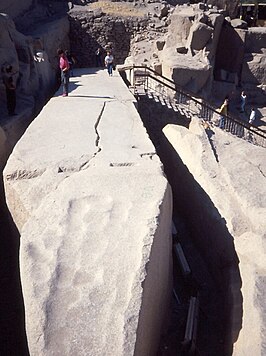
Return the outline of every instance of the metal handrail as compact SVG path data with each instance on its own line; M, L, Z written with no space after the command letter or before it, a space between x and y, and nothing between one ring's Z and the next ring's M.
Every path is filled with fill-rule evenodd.
M217 109L205 100L205 99L198 97L193 93L176 84L174 81L158 73L153 69L147 66L133 65L129 66L120 66L119 71L133 70L133 84L134 90L136 93L136 78L143 78L142 84L146 92L156 92L155 88L149 85L149 80L152 80L175 93L175 102L177 105L181 104L193 113L191 107L191 103L193 103L194 107L198 107L200 112L200 117L206 121L211 122L214 115L222 116ZM266 132L258 127L251 124L231 115L223 115L224 119L224 129L237 136L253 142L259 146L266 147ZM184 105L185 101L189 101L189 105Z

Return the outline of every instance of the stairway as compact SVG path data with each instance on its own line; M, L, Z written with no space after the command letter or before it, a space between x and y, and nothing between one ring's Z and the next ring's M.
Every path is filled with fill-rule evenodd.
M139 99L144 96L180 114L190 120L193 115L208 123L208 126L219 126L219 119L220 115L216 108L201 98L196 98L193 93L190 93L182 88L176 86L176 84L171 80L157 73L151 68L144 66L134 66L124 67L122 66L118 71L130 71L130 78L134 78L130 88L133 94ZM266 132L259 128L244 121L240 118L229 115L224 118L225 120L224 130L255 145L266 147Z

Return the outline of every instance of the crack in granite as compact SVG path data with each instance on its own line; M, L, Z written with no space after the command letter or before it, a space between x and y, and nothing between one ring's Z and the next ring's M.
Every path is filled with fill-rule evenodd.
M97 149L94 153L90 159L80 166L79 170L82 170L87 169L92 159L94 159L98 154L101 150L101 149L100 145L99 147L100 135L98 131L98 127L99 125L104 112L106 104L106 100L103 104L103 106L99 115L95 123L94 128L96 134L95 145Z

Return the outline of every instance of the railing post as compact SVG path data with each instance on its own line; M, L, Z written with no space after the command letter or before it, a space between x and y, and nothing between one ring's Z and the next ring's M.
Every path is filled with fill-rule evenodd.
M148 79L147 72L147 68L145 65L145 76L144 87L144 91L148 90Z
M135 79L135 68L134 70L135 65L133 63L132 72L133 72L132 83L134 90L134 96L136 94Z
M174 104L176 109L179 103L186 106L189 111L196 113L205 120L237 136L252 142L257 145L260 145L266 148L266 132L257 127L248 124L244 122L239 118L235 118L231 115L224 117L222 124L222 128L219 124L219 120L221 116L217 110L212 105L207 103L204 99L195 99L193 94L188 92L175 84L173 81L157 73L146 65L139 66L133 65L131 67L133 72L132 81L132 85L134 89L134 93L136 96L136 86L138 82L143 86L146 93L150 89L157 93L157 92L167 98L167 90L174 90L175 93L174 98ZM139 73L134 72L139 68ZM140 77L141 81L138 81L138 77Z

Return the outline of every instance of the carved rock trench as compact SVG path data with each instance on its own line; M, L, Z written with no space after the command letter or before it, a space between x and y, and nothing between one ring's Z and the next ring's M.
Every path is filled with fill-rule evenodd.
M265 354L265 347L263 341L265 337L265 306L262 302L262 296L265 292L264 280L266 271L263 243L265 228L265 221L264 217L266 209L265 198L265 150L228 134L215 127L205 130L197 118L192 118L190 123L177 115L175 123L168 112L158 109L158 104L144 98L139 101L139 112L150 136L163 163L165 172L173 191L173 202L174 220L183 221L187 227L189 239L180 238L192 269L192 273L203 312L200 316L202 328L198 333L202 338L198 345L200 352L221 355L234 355ZM205 263L206 274L196 262L198 252ZM212 283L208 284L208 273L211 274ZM195 247L196 253L194 254L191 245ZM214 328L217 339L213 337Z

